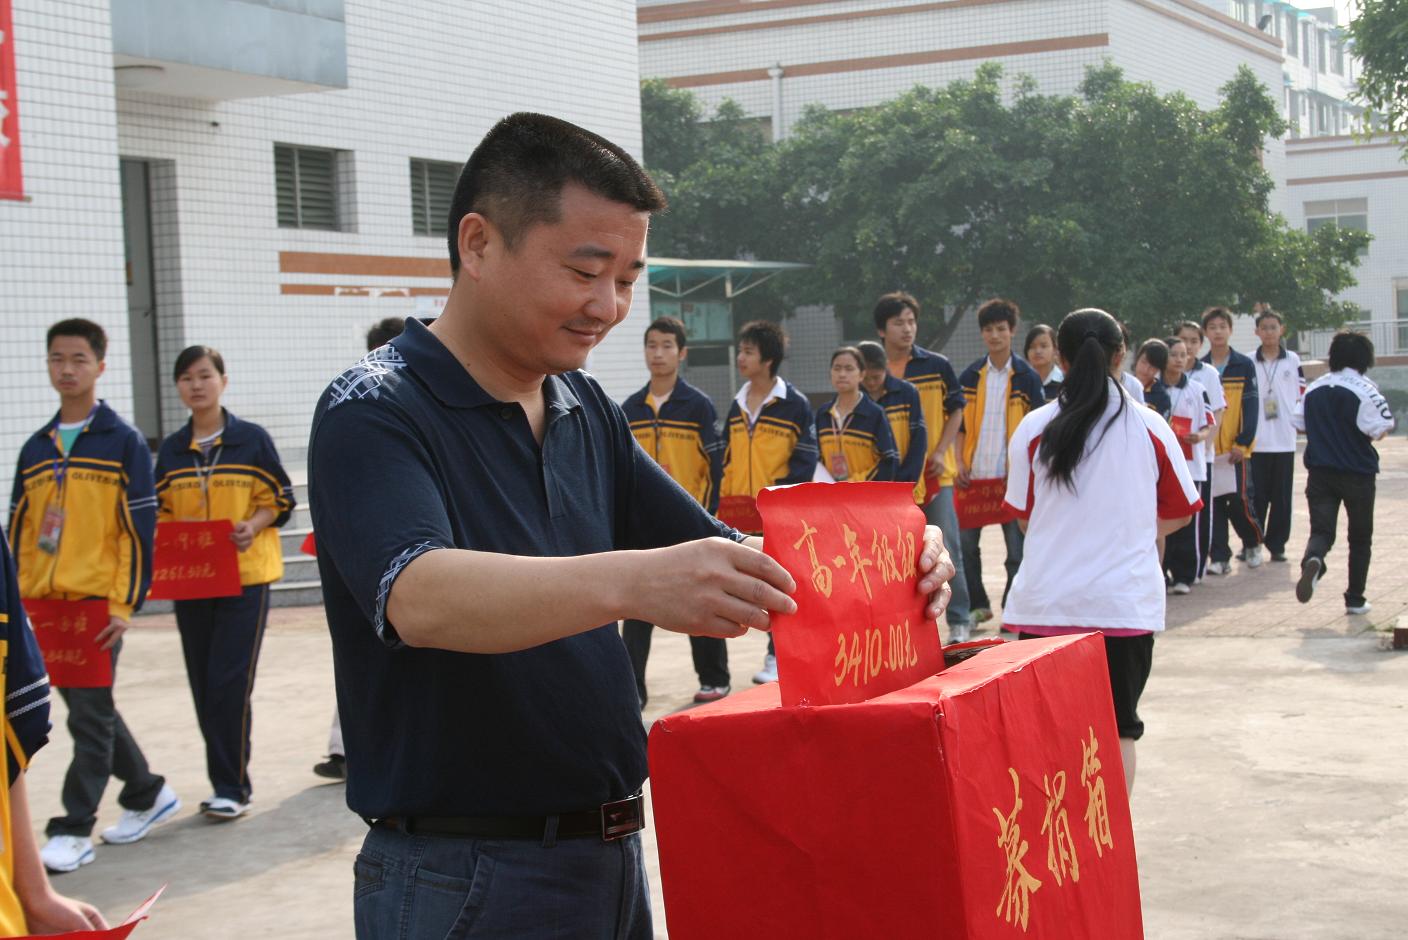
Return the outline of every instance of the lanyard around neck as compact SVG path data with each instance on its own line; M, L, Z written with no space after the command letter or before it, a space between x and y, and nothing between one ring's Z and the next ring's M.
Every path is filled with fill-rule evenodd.
M62 460L56 457L54 461L54 477L59 499L61 503L65 487L67 472L70 458L78 440L90 428L99 406L95 404L90 411L78 433L73 439L73 445L66 448L62 446L62 441L57 424L51 432L51 437L56 447L62 454Z

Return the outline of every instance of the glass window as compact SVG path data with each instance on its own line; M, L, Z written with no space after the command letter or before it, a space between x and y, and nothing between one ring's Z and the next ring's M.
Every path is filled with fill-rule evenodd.
M279 227L334 230L339 230L339 214L337 152L333 150L274 144L278 223Z
M410 174L413 233L418 235L443 236L447 233L449 210L461 168L458 163L412 159L410 163Z
M1328 57L1328 38L1326 32L1320 29L1316 29L1317 43L1317 67L1319 72L1323 74L1327 71Z
M1295 13L1288 11L1285 15L1285 30L1284 37L1286 44L1286 50L1288 55L1297 55L1299 50L1298 36L1299 32L1298 23Z
M1307 232L1313 234L1316 230L1328 224L1334 224L1342 228L1368 232L1367 215L1367 198L1351 199L1310 201L1303 204ZM1359 257L1365 257L1368 252L1367 248L1360 251Z
M1396 288L1397 312L1399 319L1408 319L1408 283L1401 283Z

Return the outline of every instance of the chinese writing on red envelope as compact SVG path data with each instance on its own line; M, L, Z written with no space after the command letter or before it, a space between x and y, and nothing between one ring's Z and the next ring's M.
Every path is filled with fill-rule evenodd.
M1006 482L1004 478L970 480L968 487L954 487L955 507L961 528L975 528L991 525L998 525L1011 521L1014 517L1011 511L1005 504Z
M111 653L98 647L94 637L111 622L106 600L72 601L48 599L24 599L23 604L44 657L51 685L57 688L99 688L112 686L112 662Z
M157 525L153 557L153 574L149 598L160 600L189 600L240 595L241 589L237 551L230 537L234 527L228 519L204 522L168 521Z

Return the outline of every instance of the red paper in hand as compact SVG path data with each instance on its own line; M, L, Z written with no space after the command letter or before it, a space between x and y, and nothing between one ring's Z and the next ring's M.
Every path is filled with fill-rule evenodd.
M242 592L239 573L238 552L231 538L233 525L228 519L197 522L162 522L157 526L153 556L153 575L149 598L156 600L185 600L237 596Z
M73 601L46 599L24 599L23 604L44 657L51 685L57 688L103 688L112 686L112 657L110 651L99 648L94 638L111 622L107 600Z
M1192 445L1184 439L1185 435L1192 434L1192 422L1190 417L1180 416L1171 416L1170 422L1171 427L1179 441L1182 452L1185 459L1192 459L1193 455Z
M722 522L742 532L755 534L763 531L763 522L755 499L745 496L729 496L721 498L717 516Z
M772 616L783 705L823 705L864 701L910 685L942 670L942 658L936 622L925 619L926 598L918 592L918 563L926 519L914 503L910 483L811 484L764 490L758 500L763 522L765 551L792 574L798 585L796 614Z
M300 551L304 554L316 557L317 553L315 533L310 531L301 544Z
M71 931L56 935L46 935L51 938L55 936L66 938L80 938L80 940L123 940L129 936L140 922L146 919L152 907L167 887L163 885L160 889L136 909L122 924L107 930L95 930ZM38 940L37 936L28 936L19 940Z
M989 525L999 525L1011 521L1014 517L1010 509L1005 504L1006 480L1002 478L972 479L968 487L955 487L955 508L961 528L977 528Z

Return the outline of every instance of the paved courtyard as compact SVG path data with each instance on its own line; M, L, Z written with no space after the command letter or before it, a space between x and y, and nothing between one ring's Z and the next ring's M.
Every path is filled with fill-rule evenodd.
M1154 672L1140 710L1149 730L1140 746L1134 812L1147 936L1153 940L1401 939L1408 930L1408 897L1401 885L1408 831L1408 654L1388 651L1389 632L1408 607L1408 440L1384 442L1369 597L1374 609L1368 617L1345 617L1343 531L1314 603L1302 607L1292 597L1296 566L1270 564L1208 581L1189 596L1169 599L1169 631L1157 644ZM144 617L130 634L118 675L119 705L157 772L166 774L187 804L177 819L134 846L98 846L97 863L54 880L60 890L97 903L111 919L120 919L163 882L170 888L137 938L351 937L351 865L365 825L344 808L342 787L314 777L309 768L323 753L333 698L329 645L320 608L274 610L254 696L254 810L239 822L212 826L195 813L209 789L174 624L169 616ZM652 699L645 720L688 705L696 684L684 638L658 632L648 673ZM53 739L30 770L30 798L37 828L54 811L69 749L62 704L55 701ZM762 659L766 639L757 633L730 643L736 685L745 684ZM652 836L648 833L658 936L666 936ZM985 547L993 586L1000 594L1000 541L991 537ZM1294 523L1291 552L1295 558L1308 530L1302 506ZM114 822L119 812L110 786L98 826ZM737 935L724 923L719 936Z

